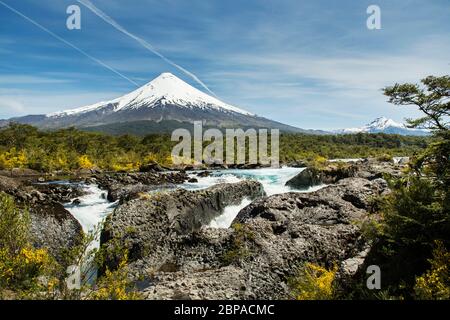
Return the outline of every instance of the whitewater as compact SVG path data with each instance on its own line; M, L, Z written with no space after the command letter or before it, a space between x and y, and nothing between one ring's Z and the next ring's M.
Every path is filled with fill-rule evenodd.
M285 186L286 182L305 169L303 168L282 167L282 168L242 169L232 169L211 171L210 175L206 177L198 177L195 171L188 172L189 176L198 180L198 183L185 183L179 186L188 190L201 190L222 183L236 183L248 179L259 181L263 186L265 191L268 196L289 192L313 192L323 187L323 185L303 190L298 190ZM109 202L106 197L106 191L101 189L95 185L82 185L86 195L78 198L80 204L66 204L65 207L81 224L85 233L93 232L115 208L117 204ZM226 207L223 213L210 222L209 227L216 228L229 228L232 222L240 210L252 202L248 199L244 199L240 204ZM99 240L98 236L94 242L93 247L99 247Z

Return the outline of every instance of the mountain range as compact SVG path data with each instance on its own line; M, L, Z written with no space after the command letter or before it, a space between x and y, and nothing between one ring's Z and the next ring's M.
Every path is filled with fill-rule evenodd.
M361 128L352 128L333 131L307 130L288 125L265 118L226 103L197 89L170 73L163 73L155 79L132 92L115 99L65 111L41 115L31 115L4 120L0 120L0 127L12 122L32 125L42 129L55 129L71 127L76 127L84 130L105 132L112 134L122 134L126 133L142 135L152 133L168 133L178 128L184 128L192 130L194 121L202 121L205 128L212 127L223 128L259 128L278 129L283 132L289 132L313 134L350 134L362 132L371 133L386 133L408 135L427 135L426 131L409 129L393 120L382 117Z
M114 127L140 126L139 130L143 133L150 133L154 131L167 131L173 128L191 126L194 121L202 121L205 127L234 128L268 128L288 132L321 133L321 131L301 129L264 118L221 101L197 89L170 73L163 73L150 82L130 93L113 100L101 102L83 107L45 115L32 115L10 119L2 122L15 122L33 125L45 129L55 129L73 126L90 130L108 131Z
M403 124L394 121L385 117L379 117L365 126L357 128L351 128L336 130L332 133L339 134L345 134L368 133L376 133L397 134L402 135L421 136L425 136L430 134L428 130L422 129L412 129L407 127Z

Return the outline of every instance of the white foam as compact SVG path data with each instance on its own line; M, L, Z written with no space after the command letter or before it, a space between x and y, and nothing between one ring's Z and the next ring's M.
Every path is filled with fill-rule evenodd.
M186 183L181 186L189 190L204 189L219 183L234 183L249 179L258 181L262 184L265 191L268 196L290 192L311 192L316 191L324 187L325 185L316 186L301 190L292 188L285 186L286 182L304 170L306 168L300 168L285 167L281 168L242 169L232 169L212 171L210 176L204 177L197 177L195 172L191 172L190 176L197 179L199 183ZM223 214L214 219L209 226L215 228L228 228L241 209L252 202L245 198L239 205L228 206L224 210Z
M113 210L116 204L109 202L106 198L106 191L102 190L97 185L83 185L83 188L86 193L86 195L79 197L80 203L79 205L71 204L66 204L65 207L80 223L83 229L86 234L95 230ZM99 245L99 240L97 236L93 244L93 248L98 247Z

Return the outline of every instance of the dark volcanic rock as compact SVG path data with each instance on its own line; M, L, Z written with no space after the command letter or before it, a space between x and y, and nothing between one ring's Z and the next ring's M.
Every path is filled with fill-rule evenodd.
M149 171L151 172L137 173L125 173L103 174L93 176L100 187L108 191L108 200L113 201L130 199L135 198L137 194L149 192L162 187L167 188L172 188L177 184L183 183L189 179L189 176L184 172L159 172Z
M384 174L399 176L401 173L402 168L404 168L405 164L378 161L374 159L369 159L352 163L330 162L324 166L319 168L312 167L308 167L286 183L287 186L297 189L306 189L310 187L325 184L332 184L342 179L354 177L358 177L373 180L379 178L383 178Z
M0 176L6 176L14 178L34 178L41 175L42 174L34 170L25 168L13 168L15 169L7 170L0 170Z
M83 230L79 222L59 203L52 201L47 202L38 202L29 207L29 210L31 218L31 233L34 246L38 248L46 248L57 258L59 258L63 250L73 247L81 243Z
M312 186L314 186L322 184L321 178L315 170L311 168L306 168L293 178L288 181L287 181L285 185L296 189L306 189Z
M197 175L199 177L207 177L211 175L211 172L209 171L200 171L202 172L198 172Z
M293 219L307 223L321 224L322 225L343 223L346 224L361 218L366 215L371 208L371 201L374 197L388 192L386 180L378 179L371 181L360 178L348 178L340 181L335 185L329 186L312 193L296 193L294 192L282 194L256 200L248 206L241 210L235 219L235 222L244 223L251 219L259 217L273 222L280 223L290 222Z
M139 169L140 172L161 172L165 170L157 163L151 163L149 164L141 165Z
M118 184L111 184L108 191L107 199L112 202L119 200L129 200L137 197L140 193L145 193L156 190L159 187L152 185L146 185L139 183L135 184L124 185Z
M70 199L71 196L80 193L71 188L71 192L65 188L66 186L45 187L42 185L36 186L30 185L26 185L14 179L6 177L0 176L0 190L14 197L17 204L25 208L29 211L31 220L31 236L34 246L47 248L56 258L60 258L62 250L70 248L80 243L82 235L82 228L80 224L57 200L66 199ZM65 190L62 196L60 190Z
M254 199L264 195L263 187L259 182L251 181L244 181L236 184L220 184L204 190L190 191L179 189L172 191L164 191L151 194L139 199L132 200L121 205L107 218L105 226L101 236L101 242L106 243L109 239L120 238L129 248L132 261L155 252L161 251L165 252L172 247L171 239L180 235L187 235L207 224L214 218L220 215L226 206L238 204L245 198Z
M21 184L20 182L15 179L8 177L0 175L0 192L4 192L10 194L11 194L15 193Z
M290 193L258 198L248 206L240 211L234 222L234 227L229 229L193 228L197 223L191 220L194 212L200 217L204 216L205 205L198 207L197 195L192 202L182 191L176 198L164 194L144 200L134 200L118 208L110 220L110 236L120 234L123 243L127 244L133 254L133 249L139 249L139 255L134 255L129 268L129 276L133 279L148 279L148 285L140 290L147 299L287 299L291 291L287 284L289 278L296 276L298 268L307 261L330 267L337 262L344 277L351 277L363 262L368 247L360 231L360 223L366 218L371 207L371 199L375 196L388 192L386 182L381 179L369 180L361 178L347 178L313 193ZM193 205L199 208L195 211L185 210Z
M41 193L44 194L46 198L55 201L53 202L65 203L69 203L75 198L81 197L86 194L82 187L74 184L70 185L62 184L33 184L33 187Z

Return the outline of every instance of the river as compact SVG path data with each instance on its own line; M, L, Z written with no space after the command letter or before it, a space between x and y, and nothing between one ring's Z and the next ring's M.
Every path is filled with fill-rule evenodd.
M197 177L195 172L189 172L189 175L198 179L198 183L185 183L179 186L188 190L195 190L204 189L220 183L233 183L248 179L253 179L261 182L267 195L271 195L289 192L311 192L319 189L324 186L314 187L307 190L296 190L285 186L285 183L303 170L303 168L282 167L284 168L242 169L233 169L212 171L209 177ZM106 192L95 185L82 185L87 194L78 198L81 203L77 205L71 204L66 204L65 207L80 223L86 233L93 231L114 209L117 204L109 202L106 198ZM225 208L223 214L214 219L209 226L215 228L228 228L239 211L250 203L250 199L244 199L239 205L235 205ZM98 238L95 244L98 247Z

